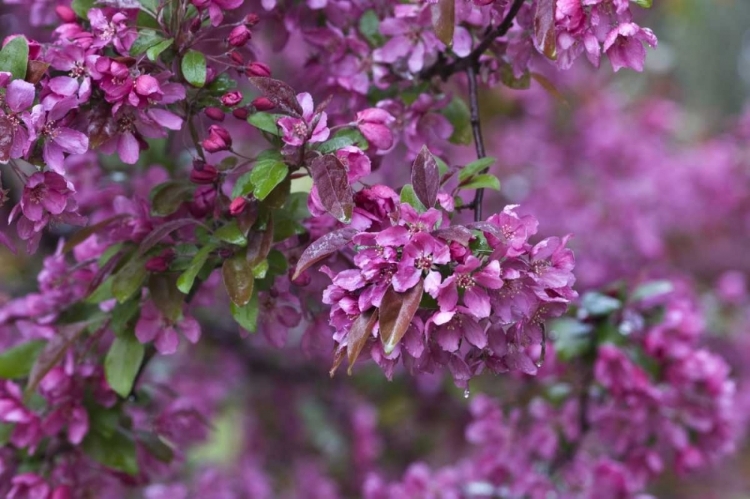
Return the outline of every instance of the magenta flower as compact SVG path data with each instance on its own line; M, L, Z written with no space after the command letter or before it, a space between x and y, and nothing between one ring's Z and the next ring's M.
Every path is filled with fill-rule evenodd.
M169 355L175 353L179 344L178 330L191 343L197 343L201 334L200 325L194 318L186 314L174 324L166 318L150 299L143 306L135 330L136 337L142 343L147 343L153 341L158 352L164 355Z
M191 0L192 4L201 11L208 10L210 20L212 26L219 26L223 21L225 11L237 9L239 7L243 4L244 0Z
M452 275L445 279L436 292L436 298L442 312L451 312L455 310L459 300L459 291L463 292L462 301L471 314L478 319L489 317L491 310L491 304L486 289L497 290L503 286L503 281L500 275L500 263L494 259L481 269L482 261L472 255L467 258L465 263L456 266Z
M72 186L59 174L52 172L37 172L30 176L24 190L20 205L24 216L35 223L40 221L49 214L54 215L60 215L65 209L69 198L73 193Z
M288 117L283 117L278 120L278 126L282 129L284 133L282 138L285 143L292 146L301 146L306 143L311 143L322 142L328 139L330 132L327 126L327 114L324 112L315 113L312 97L309 93L301 93L297 95L297 99L303 111L302 118Z
M652 47L657 46L657 39L651 30L647 28L641 28L637 24L630 22L620 24L608 33L603 44L603 50L609 58L616 73L620 68L628 67L639 72L643 71L646 54L646 52L642 42L646 42Z
M450 253L447 246L427 233L418 232L404 248L397 272L393 277L392 281L394 290L398 292L403 292L414 287L423 276L423 272L427 274L426 284L430 283L426 290L429 292L440 283L440 275L437 270L433 270L433 266L439 264L447 264L450 260Z
M369 108L357 113L357 127L367 140L378 149L383 150L389 150L393 145L394 140L391 125L395 122L395 118L386 111L379 108Z
M112 44L121 55L129 56L129 51L136 39L138 35L137 31L129 25L129 21L128 16L124 13L119 11L114 13L111 18L107 17L102 9L95 8L88 10L88 17L91 24L92 31L95 35L94 42L92 46L98 48Z
M88 150L89 140L86 135L67 126L72 121L73 116L70 112L76 105L74 98L68 98L55 103L51 109L47 110L41 105L34 106L31 113L30 121L38 137L44 141L43 148L43 157L48 167L60 174L64 174L64 153L77 154L83 154Z
M33 104L36 94L35 86L25 81L16 79L10 82L6 88L5 97L5 115L11 127L12 140L8 151L7 149L7 158L0 158L4 162L11 158L19 158L26 155L35 137L33 135L33 127L30 114L28 110ZM4 150L0 155L5 155ZM28 132L32 129L32 135Z
M204 150L211 153L219 152L231 149L232 145L232 138L229 132L224 128L218 125L211 125L209 128L209 135L201 144Z

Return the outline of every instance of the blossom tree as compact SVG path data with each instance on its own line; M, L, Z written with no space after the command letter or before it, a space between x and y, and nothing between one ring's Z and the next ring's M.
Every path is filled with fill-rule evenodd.
M647 48L657 46L655 34L635 21L651 0L260 0L6 0L8 12L27 13L0 50L0 201L9 225L0 229L5 261L21 264L24 274L1 285L0 308L0 495L9 499L161 498L644 498L662 475L693 473L732 453L744 432L743 370L730 354L733 335L709 335L746 327L749 316L743 268L686 268L676 263L681 254L699 254L707 232L718 224L747 227L745 125L741 122L723 136L678 152L665 145L677 132L663 112L670 104L653 101L640 110L621 109L606 88L582 78L607 59L613 70L644 70ZM648 176L664 188L674 180L669 165L700 156L680 175L682 192L654 203L637 181ZM563 99L581 135L558 134L557 102ZM674 234L694 242L692 252L670 251ZM534 184L524 196L511 186L519 174ZM516 108L498 118L489 109L500 99ZM728 270L714 289L703 288L704 278ZM720 218L708 214L717 193L723 194ZM727 248L743 243L729 230L721 233Z

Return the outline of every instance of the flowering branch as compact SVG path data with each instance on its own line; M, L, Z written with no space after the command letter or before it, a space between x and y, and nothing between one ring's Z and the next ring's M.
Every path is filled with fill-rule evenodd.
M510 29L513 25L513 22L525 0L515 0L502 22L495 28L489 30L487 34L482 40L467 56L456 59L447 64L445 58L440 59L434 64L420 73L420 78L424 80L428 80L435 76L439 76L444 82L451 76L460 72L465 71L472 67L476 70L479 66L479 60L482 55L498 37L504 36Z

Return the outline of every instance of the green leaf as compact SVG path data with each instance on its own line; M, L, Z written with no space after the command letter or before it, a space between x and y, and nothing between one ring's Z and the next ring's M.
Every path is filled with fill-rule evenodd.
M491 189L499 191L501 186L498 178L491 174L481 174L473 177L470 181L463 185L459 185L461 189Z
M136 20L136 26L140 28L159 29L161 28L158 21L153 15L149 13L144 10L138 12Z
M527 89L530 87L531 79L530 73L527 69L524 74L519 78L515 77L512 67L508 64L503 64L500 68L501 81L510 88L515 89Z
M192 287L197 276L206 262L210 253L217 247L213 244L208 244L200 249L196 254L192 260L189 267L181 274L177 281L177 287L182 293L187 294L191 291Z
M359 26L359 32L372 44L377 46L382 38L382 36L379 31L379 25L380 21L376 12L372 9L362 13L364 14L360 17Z
M168 463L172 462L174 455L173 449L167 444L156 434L152 433L140 432L137 440L142 444L151 455L161 462Z
M127 331L127 325L140 309L140 299L138 297L115 306L111 313L111 317L110 328L118 337Z
M288 166L279 160L258 161L250 173L250 180L254 187L253 194L257 199L262 200L266 198L276 186L282 182L286 177L288 173Z
M358 147L364 150L369 145L363 135L357 129L347 129L336 134L334 137L318 146L317 150L323 154L333 153L345 147L353 145ZM359 146L364 145L364 148Z
M240 230L236 220L232 220L227 224L219 228L214 232L214 236L218 239L227 243L239 246L243 246L247 244L247 239L244 234Z
M251 180L251 172L247 172L238 178L232 190L232 199L243 196L249 195L253 190L253 184Z
M164 41L164 38L154 30L150 29L141 29L138 33L138 37L130 48L130 55L135 57L140 55L147 51L150 48L160 44Z
M120 431L116 431L108 436L96 431L90 431L87 435L82 444L84 452L92 459L107 467L133 476L138 474L138 463L136 455L136 445L134 441Z
M239 306L234 303L230 303L231 313L234 318L241 327L249 332L253 333L257 331L257 323L259 311L259 305L257 293L254 293L250 301L245 306Z
M554 343L556 355L560 357L563 361L569 361L575 358L582 356L592 345L591 337L592 329L591 325L585 324L575 319L567 317L553 320L549 324L550 336L555 338Z
M674 285L669 280L658 280L645 283L637 287L630 296L630 301L635 302L659 296L673 291Z
M179 209L183 202L191 200L193 195L194 186L188 182L178 181L169 181L156 186L151 192L152 205L151 210L152 215L162 217L170 215Z
M247 120L249 124L263 131L279 137L281 133L277 124L277 120L283 115L272 114L264 112L257 112L250 115Z
M163 52L172 45L174 39L167 39L149 48L146 52L148 59L152 61L156 61L161 54Z
M205 56L200 52L193 50L189 50L183 57L181 63L182 74L187 82L196 87L201 88L205 85L207 76L206 61Z
M135 379L144 357L145 350L144 345L140 343L134 335L125 335L116 337L107 354L104 362L104 366L106 379L110 387L119 395L124 398L128 397L132 390Z
M148 272L145 267L145 258L137 256L133 256L113 277L112 288L113 295L119 303L123 303L140 290Z
M419 200L413 187L411 184L405 184L401 190L400 195L400 202L408 204L414 208L418 212L422 213L427 210L423 203Z
M620 300L597 292L586 292L581 299L581 307L592 316L605 316L615 311L620 309L622 304Z
M641 7L646 9L650 9L652 6L652 0L631 0L632 2Z
M254 270L249 263L243 251L225 260L222 266L222 275L225 288L232 302L241 307L246 305L251 299L253 294L254 280Z
M159 2L158 0L139 0L142 10L146 11L153 14L157 13Z
M29 49L28 42L24 36L17 36L5 45L0 52L0 71L11 73L14 79L25 79L28 63Z
M84 19L88 19L88 11L95 5L95 0L73 0L71 4L72 10L80 17Z
M45 341L36 340L20 344L0 353L0 379L12 379L26 377L30 372L39 354L46 343Z
M450 102L441 112L446 117L453 127L453 133L449 139L450 143L466 145L471 144L473 139L470 121L470 109L462 98L455 96Z
M468 164L461 169L458 174L458 178L460 183L465 182L473 176L490 167L496 160L492 157L486 157L474 161Z

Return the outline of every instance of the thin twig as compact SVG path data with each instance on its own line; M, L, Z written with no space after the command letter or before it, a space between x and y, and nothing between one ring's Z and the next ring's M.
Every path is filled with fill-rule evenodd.
M468 66L467 71L469 90L470 112L470 121L478 160L484 158L486 155L482 134L479 110L479 102L476 67L474 66ZM479 188L476 192L472 206L475 221L481 221L483 216L482 213L482 205L484 189ZM481 173L485 173L486 169Z
M465 71L471 66L477 67L480 58L484 53L496 39L505 35L512 26L514 20L525 0L515 0L502 22L495 28L490 30L482 40L467 56L455 59L449 63L446 58L439 58L437 62L430 67L422 71L419 76L423 80L428 80L435 76L439 76L444 81L454 74Z

